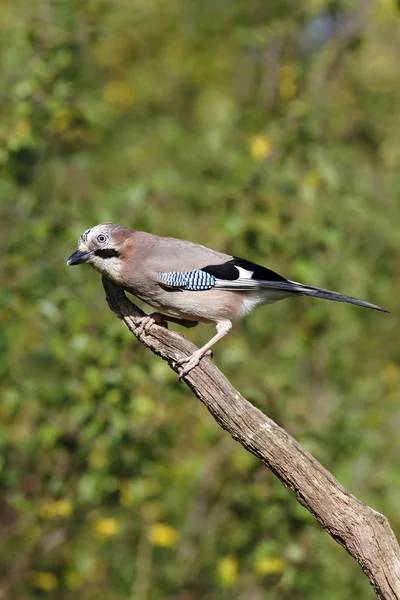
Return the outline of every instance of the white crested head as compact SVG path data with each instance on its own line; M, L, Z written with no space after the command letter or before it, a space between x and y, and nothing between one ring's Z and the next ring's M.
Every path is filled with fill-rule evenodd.
M104 223L95 226L85 231L79 238L76 251L68 259L67 264L71 266L84 263L90 264L93 268L112 280L118 280L119 273L122 266L122 262L121 251L128 241L132 239L133 231L121 225L112 223Z

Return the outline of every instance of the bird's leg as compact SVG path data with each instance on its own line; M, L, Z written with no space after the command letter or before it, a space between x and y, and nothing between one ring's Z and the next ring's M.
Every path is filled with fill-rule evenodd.
M148 333L151 327L155 324L163 327L168 328L165 316L159 313L155 312L140 318L138 321L139 326L137 334L140 337L144 332Z
M214 344L228 333L232 326L231 321L227 320L218 322L216 327L217 333L210 341L201 348L197 350L191 355L177 361L177 365L186 365L179 371L179 377L180 379L189 373L193 368L197 366L202 358L206 355L210 353L210 349Z

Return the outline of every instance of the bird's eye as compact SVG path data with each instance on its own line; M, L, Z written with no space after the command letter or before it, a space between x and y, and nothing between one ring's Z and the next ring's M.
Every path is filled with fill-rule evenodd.
M98 235L97 238L98 243L103 244L107 242L108 238L105 234L102 233Z

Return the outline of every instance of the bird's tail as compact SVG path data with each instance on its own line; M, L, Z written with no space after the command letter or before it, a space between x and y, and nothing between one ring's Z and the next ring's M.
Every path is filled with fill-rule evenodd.
M314 287L277 277L273 279L264 280L245 277L234 280L217 280L213 287L224 290L248 291L263 290L268 292L265 303L269 303L287 297L293 294L315 297L338 302L342 302L360 306L371 309L388 313L389 311L377 305L367 302L329 290Z
M294 285L292 291L303 295L320 298L332 301L348 303L351 304L388 313L389 311L377 305L363 301L353 297L348 296L332 291L314 287L305 285L290 281L289 283Z

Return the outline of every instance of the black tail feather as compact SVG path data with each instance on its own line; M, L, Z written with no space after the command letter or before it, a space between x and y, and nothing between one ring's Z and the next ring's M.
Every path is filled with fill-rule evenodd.
M294 283L296 282L288 282L294 284L294 287L293 291L303 295L324 299L337 302L342 302L360 306L363 307L388 313L389 311L377 305L332 291L305 285Z

